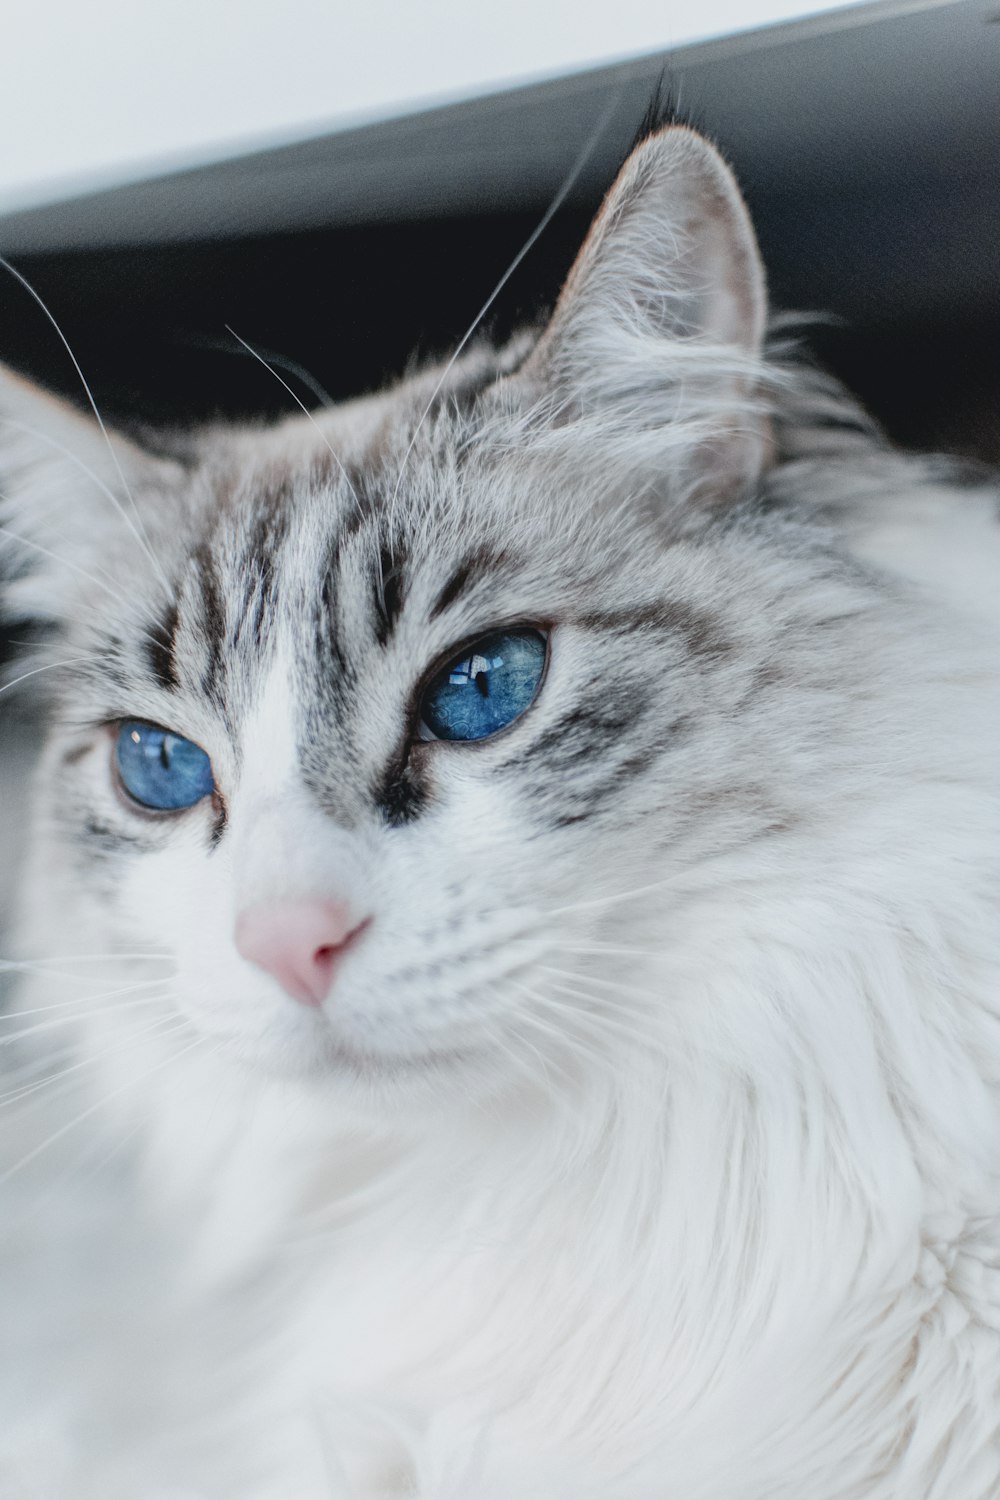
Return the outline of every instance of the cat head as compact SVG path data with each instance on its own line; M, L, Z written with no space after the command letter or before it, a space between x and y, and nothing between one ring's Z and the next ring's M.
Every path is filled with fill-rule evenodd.
M172 1002L204 1033L261 1069L335 1075L346 1086L475 1090L605 1066L620 1046L642 1044L741 925L737 892L751 879L767 890L775 839L788 843L837 797L844 768L828 748L850 705L866 646L868 592L809 532L764 503L775 459L770 417L775 378L764 362L765 283L749 218L730 173L711 145L675 126L641 143L611 189L542 337L474 351L377 395L269 428L207 429L165 457L111 432L8 374L0 387L3 542L15 566L7 613L49 623L54 703L36 837L53 853L32 897L102 951L153 951L170 961Z

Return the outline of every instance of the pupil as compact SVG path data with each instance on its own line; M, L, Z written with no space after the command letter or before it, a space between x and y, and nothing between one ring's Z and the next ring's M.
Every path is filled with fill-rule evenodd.
M488 673L484 671L478 671L475 676L475 683L482 697L486 699L489 695L489 688Z
M170 769L170 754L166 735L160 743L159 757L162 768L166 771Z

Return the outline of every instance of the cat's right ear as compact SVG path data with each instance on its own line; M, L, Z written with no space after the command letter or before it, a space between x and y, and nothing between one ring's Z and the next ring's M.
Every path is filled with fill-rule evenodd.
M13 580L4 586L4 611L21 618L56 622L72 608L89 572L115 557L126 567L131 554L149 550L141 514L154 495L176 479L177 466L146 453L130 440L111 430L104 432L95 419L0 364L0 579Z
M670 126L646 138L633 151L610 190L569 275L553 315L522 375L547 394L557 422L571 423L581 414L627 457L646 453L649 464L679 476L683 493L727 496L754 484L770 448L770 431L758 388L767 311L764 273L751 221L732 173L713 145L686 126Z

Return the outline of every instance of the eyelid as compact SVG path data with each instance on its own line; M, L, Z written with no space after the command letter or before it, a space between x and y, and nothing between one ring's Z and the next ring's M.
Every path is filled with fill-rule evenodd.
M473 654L477 646L495 636L523 631L532 631L541 636L546 643L546 671L548 663L551 637L556 627L554 621L534 619L519 616L514 619L493 623L466 636L437 655L419 680L415 695L418 705L434 678L447 666Z

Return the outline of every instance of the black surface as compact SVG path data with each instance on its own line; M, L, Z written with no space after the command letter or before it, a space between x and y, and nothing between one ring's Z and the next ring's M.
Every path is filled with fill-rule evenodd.
M293 367L300 364L334 400L377 386L405 369L409 360L445 352L462 335L538 219L534 214L449 219L198 244L28 257L16 261L58 318L105 412L113 418L171 424L292 409L288 394L226 333L227 324L263 353L289 359L281 372L310 406L318 398ZM932 306L922 315L887 317L877 304L853 312L824 298L824 263L813 242L831 243L816 215L765 218L761 234L778 306L835 313L833 322L818 320L809 336L825 362L840 372L902 441L930 448L939 443L989 453L997 435L990 419L1000 388L1000 309L988 295L970 295L962 313L943 316ZM498 336L545 314L586 231L593 204L563 208L511 279L487 318L486 330ZM0 301L0 350L7 361L74 399L81 396L75 374L55 333L30 297L10 278ZM912 235L929 241L946 230L942 206L930 201ZM840 276L850 276L851 266L840 260Z

